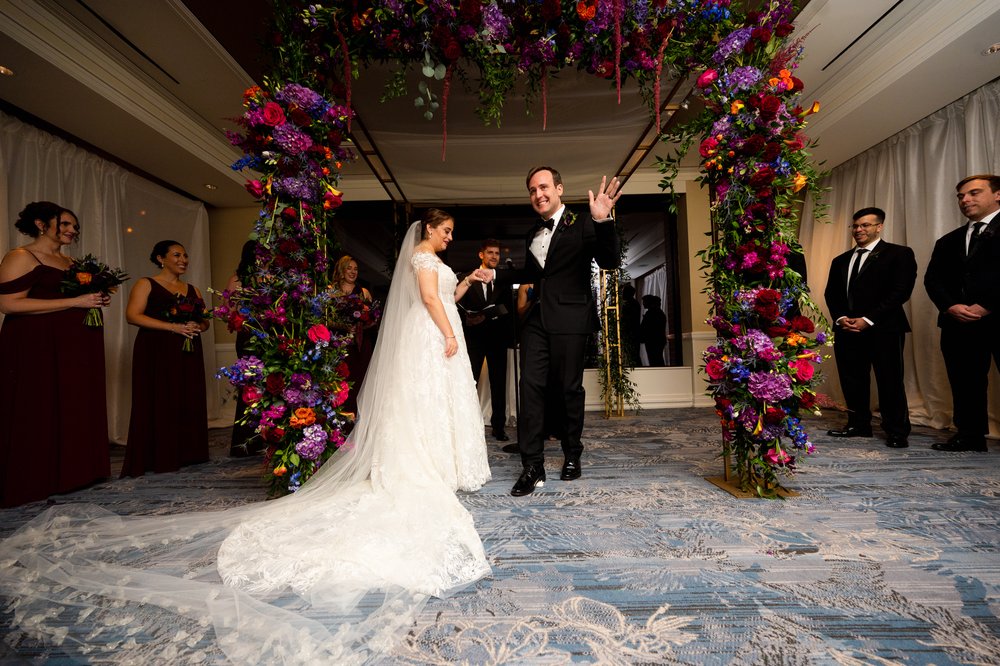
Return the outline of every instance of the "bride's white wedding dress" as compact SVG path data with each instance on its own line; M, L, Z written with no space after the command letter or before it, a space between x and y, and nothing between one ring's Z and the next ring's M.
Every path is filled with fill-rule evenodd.
M429 596L446 596L490 573L490 568L471 517L455 496L455 490L478 490L489 478L482 419L454 301L456 275L433 254L413 252L421 227L415 223L408 234L398 262L372 364L359 396L359 420L346 443L299 492L279 500L220 511L149 517L120 517L93 505L66 505L50 509L0 544L0 591L19 629L99 662L182 663L222 660L250 664L356 664L389 650L406 632ZM416 271L436 271L440 297L460 343L457 355L445 358L444 339L417 295Z

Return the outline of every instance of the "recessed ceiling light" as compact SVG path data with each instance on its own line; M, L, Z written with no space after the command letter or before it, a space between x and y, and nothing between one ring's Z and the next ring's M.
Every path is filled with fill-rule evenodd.
M1000 52L1000 42L993 44L987 48L982 52L982 55L992 55Z
M5 66L1 65L0 66L0 75L13 76L14 74L13 70L12 70Z
M209 183L204 183L204 187L209 190L216 190L217 186L213 184Z

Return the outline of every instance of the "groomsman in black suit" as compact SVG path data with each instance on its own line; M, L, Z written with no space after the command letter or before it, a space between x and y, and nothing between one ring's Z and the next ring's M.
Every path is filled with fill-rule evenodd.
M827 431L833 437L871 437L870 378L873 368L876 380L882 428L886 435L886 445L895 448L906 448L911 427L903 381L904 376L903 353L906 335L911 329L902 305L910 298L916 279L917 267L914 254L909 247L893 244L880 238L885 219L885 211L870 206L855 212L851 229L856 246L835 258L831 265L825 296L836 330L834 341L837 368L848 411L848 422L844 429Z
M475 284L467 290L459 304L463 313L463 325L468 352L474 378L478 385L484 360L487 364L492 406L491 424L493 437L499 441L509 441L505 431L506 411L507 348L513 340L511 289L497 287L491 282ZM494 239L486 239L481 245L479 256L482 268L496 270L500 260L500 242Z
M589 211L571 211L562 203L563 185L560 173L548 165L531 169L526 180L531 206L539 218L526 238L527 250L525 268L496 271L497 284L533 283L536 296L520 327L521 362L518 434L523 470L511 491L514 496L528 495L544 483L545 396L550 393L562 403L565 418L562 445L564 460L560 479L571 480L581 477L582 434L585 400L583 382L584 360L588 336L598 329L597 310L591 282L591 265L594 260L602 269L616 269L620 263L620 241L612 216L613 207L621 194L617 178L603 178L598 192L589 191Z
M987 451L985 436L988 431L988 376L992 360L1000 369L1000 234L1000 221L996 218L1000 208L1000 176L989 174L968 176L956 185L958 206L969 222L937 239L924 279L925 288L939 311L938 325L941 329L941 347L953 398L953 419L958 433L947 441L934 444L931 448L944 451Z

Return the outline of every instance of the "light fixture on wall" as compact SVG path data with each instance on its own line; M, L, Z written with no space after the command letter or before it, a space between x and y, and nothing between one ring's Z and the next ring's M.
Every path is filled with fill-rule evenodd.
M986 56L995 54L1000 53L1000 42L992 44L988 47L983 51L982 50L982 55Z
M11 76L15 75L14 74L13 70L5 66L1 65L0 66L0 75Z
M217 186L213 184L209 183L204 183L204 187L209 190L216 190Z

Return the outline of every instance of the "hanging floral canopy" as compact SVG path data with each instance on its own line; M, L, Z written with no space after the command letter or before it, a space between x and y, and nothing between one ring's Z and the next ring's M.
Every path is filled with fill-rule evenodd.
M703 183L712 198L713 243L701 253L707 274L717 342L706 353L704 370L721 419L723 446L743 489L771 497L780 489L779 474L793 471L797 455L814 449L798 418L801 410L815 410L819 346L828 341L800 274L788 265L800 252L795 233L800 198L819 189L802 130L819 105L800 105L803 84L794 74L802 51L801 40L792 41L794 8L791 0L764 0L752 11L731 0L355 0L331 4L275 2L274 74L244 96L246 111L232 140L247 153L233 168L254 170L247 188L263 205L258 225L258 280L243 291L229 295L221 313L235 329L248 325L254 333L251 355L224 371L250 405L249 418L269 444L269 477L275 494L296 490L342 442L352 420L339 409L349 378L342 360L350 335L336 326L346 317L331 301L327 262L327 220L341 203L338 181L341 162L352 157L342 145L351 124L351 82L376 61L395 65L384 98L413 94L418 113L440 120L446 138L448 97L453 84L478 89L479 114L486 124L497 124L518 83L541 100L544 118L548 76L564 68L575 68L614 82L618 91L632 79L641 89L659 129L660 91L665 81L697 76L695 91L704 108L683 126L672 126L660 138L676 152L659 163L668 188L684 154L697 144ZM407 78L416 69L424 78L416 91L408 91Z

